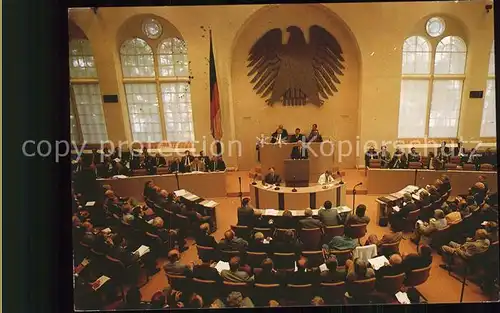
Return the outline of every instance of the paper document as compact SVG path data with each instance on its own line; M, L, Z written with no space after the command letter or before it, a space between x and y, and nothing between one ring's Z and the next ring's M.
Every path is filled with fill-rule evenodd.
M217 206L218 204L218 203L212 200L205 200L199 203L201 204L201 205L206 207L213 208Z
M121 161L119 158L115 158L114 160L117 164L118 163Z
M90 207L95 205L95 201L90 201L85 204L86 207Z
M340 207L336 207L337 211L339 214L344 213L348 213L352 211L351 208L350 208L346 206L338 206Z
M150 220L146 222L149 224L153 224L153 219Z
M103 233L106 234L113 232L112 231L109 227L107 228L106 228L100 231Z
M319 266L319 268L321 272L326 271L328 271L328 269L325 263L323 263L323 264Z
M185 195L186 193L187 195L187 191L185 189L181 189L181 190L174 191L174 193L177 197L181 197Z
M370 259L368 259L369 264L370 263L374 270L377 270L381 268L385 263L389 263L388 259L384 256L380 256Z
M298 270L298 268L295 261L294 266L294 272L297 272Z
M96 291L110 279L109 277L102 275L104 276L102 276L94 282L93 282L91 286L94 291Z
M278 216L279 211L274 209L267 209L264 211L264 215L273 216Z
M421 200L420 199L420 197L416 194L412 194L412 198L417 201Z
M146 254L150 252L150 248L148 246L142 245L135 251L134 250L134 254L138 253L139 255L139 257L141 257Z
M399 303L404 304L411 304L411 303L406 292L399 292L395 294L396 297L399 302Z
M113 178L118 179L120 179L129 178L125 175L114 175Z
M394 206L393 208L392 206L393 211L398 212L400 211L400 208L398 206Z
M219 273L219 275L222 271L223 270L229 270L230 268L229 264L228 262L220 261L215 265L215 267Z
M304 211L302 210L290 210L290 211L292 214L292 216L304 216Z
M480 224L483 226L485 226L489 224L489 222L488 221L484 221Z
M200 197L196 195L189 193L183 196L183 197L188 200L193 201L200 199Z
M313 215L318 215L319 209L315 209L317 210L312 210Z

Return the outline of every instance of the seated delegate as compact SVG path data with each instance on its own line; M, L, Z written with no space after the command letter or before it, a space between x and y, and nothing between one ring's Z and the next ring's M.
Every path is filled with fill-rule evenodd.
M271 135L271 143L275 143L286 142L288 139L288 134L287 130L283 128L283 125L279 125L277 130Z
M290 158L293 159L308 159L308 148L303 145L302 141L297 141L296 145L293 147L291 153Z
M274 185L279 185L281 182L281 178L279 175L275 173L275 171L274 167L270 167L269 169L269 173L267 174L266 175L264 179L264 183Z

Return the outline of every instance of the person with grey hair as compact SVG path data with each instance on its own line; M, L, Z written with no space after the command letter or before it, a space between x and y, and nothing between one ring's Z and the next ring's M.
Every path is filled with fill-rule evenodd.
M352 282L358 280L362 280L370 278L375 277L375 273L373 269L368 267L368 266L367 262L363 261L362 259L356 258L354 261L350 259L346 261L347 276L346 277L347 282Z
M223 308L227 307L234 308L253 308L254 304L253 303L249 297L243 297L243 295L239 292L231 292L227 297L225 303L219 299L216 299L214 302L211 306L213 308Z
M246 272L240 269L240 261L241 263L240 257L236 256L233 256L229 261L229 270L221 270L220 275L224 281L239 283L243 282L246 283L253 282L254 278L251 276Z
M270 252L269 245L264 243L264 238L265 240L263 233L259 232L256 232L253 237L253 240L250 240L247 250L247 251L254 252L262 252L266 253Z
M417 210L416 204L414 202L410 193L405 193L403 196L403 200L402 207L398 210L400 211L395 211L393 210L389 216L389 222L393 230L398 231L402 230L403 226L403 220L407 218L409 213L413 211Z
M323 225L320 220L316 219L313 218L313 213L311 209L310 208L306 208L304 212L305 218L299 220L299 224L301 229L309 229L318 228L322 229Z
M428 223L418 220L416 223L414 233L411 239L413 243L420 244L421 239L425 243L430 245L431 238L430 236L434 231L444 229L448 225L443 210L437 209L434 214L434 218L431 218Z

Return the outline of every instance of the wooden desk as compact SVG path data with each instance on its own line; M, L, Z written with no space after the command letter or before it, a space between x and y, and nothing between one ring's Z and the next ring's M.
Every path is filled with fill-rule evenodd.
M400 190L404 188L409 185L414 185L416 170L412 169L378 169L368 168L367 175L367 194L390 194L396 190Z
M491 192L497 192L497 172L485 171L474 171L452 170L444 171L422 170L418 170L417 175L417 186L424 187L428 184L433 184L435 180L440 178L444 174L450 178L452 189L451 196L456 196L462 194L468 194L468 190L474 183L478 182L478 176L481 175L485 177Z
M137 200L142 201L143 197L142 195L145 183L150 180L163 189L170 191L177 190L176 178L174 174L169 174L165 175L157 175L137 176L118 179L96 179L101 186L108 184L118 195L136 198ZM226 172L206 172L202 173L190 173L178 174L180 188L185 189L203 198L224 197L227 195L226 188Z
M273 167L275 168L276 173L283 177L285 173L284 168L284 159L290 159L290 154L295 143L283 143L281 144L265 144L259 148L261 166L263 177L268 173L268 168ZM308 156L310 161L309 176L309 182L316 182L321 174L328 169L333 171L334 165L334 154L331 148L334 143L323 142L324 155L321 152L321 143L310 143L308 152ZM324 154L331 154L329 156Z
M280 186L280 190L274 190L274 187L269 189L264 186L261 181L258 181L256 185L250 184L251 204L258 209L268 209L266 208L285 210L283 209L298 210L302 210L305 208L310 208L315 209L321 207L325 201L330 200L334 207L346 205L346 184L329 186L325 189L320 185L315 185L307 187L298 187L296 192L292 192L293 188Z

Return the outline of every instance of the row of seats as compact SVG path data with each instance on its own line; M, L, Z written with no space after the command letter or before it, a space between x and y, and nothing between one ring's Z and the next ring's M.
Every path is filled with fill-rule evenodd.
M461 166L460 157L451 157L449 162L444 164L444 169L451 170L459 170L459 169L467 171L473 171L477 170L484 171L493 171L495 170L493 165L485 163L481 164L477 168L476 164L470 163L465 163ZM408 169L421 169L426 167L429 161L428 157L421 156L421 162L408 162ZM368 165L369 168L382 168L382 164L380 159L370 159ZM433 164L436 169L438 164Z

